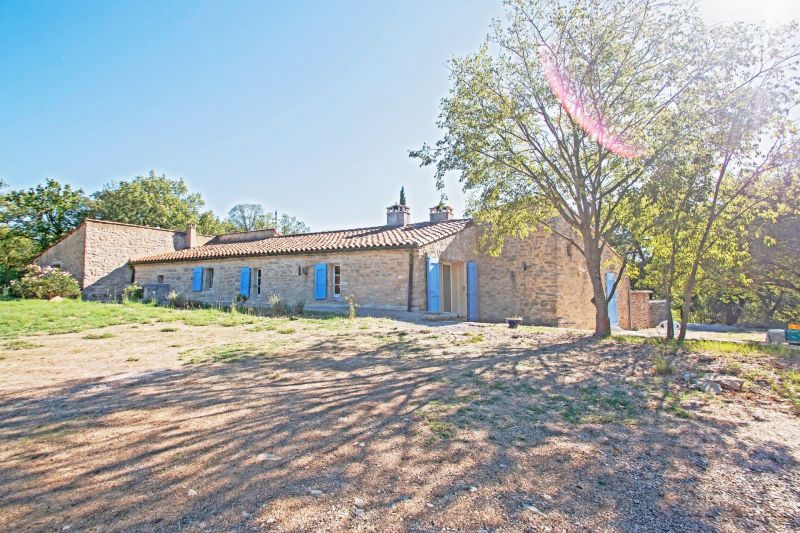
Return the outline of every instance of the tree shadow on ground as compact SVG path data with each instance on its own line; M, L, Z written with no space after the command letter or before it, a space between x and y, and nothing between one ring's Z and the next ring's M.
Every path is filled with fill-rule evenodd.
M797 467L790 450L777 442L741 440L736 424L711 420L682 420L649 407L645 389L627 384L624 377L642 371L646 346L602 344L582 337L566 337L552 344L531 335L531 347L498 344L470 353L456 345L433 354L413 340L390 340L367 350L346 335L319 342L297 354L247 358L229 364L202 366L109 379L74 382L56 390L0 395L0 527L7 530L54 530L69 524L73 530L118 531L127 530L352 529L363 524L375 529L528 529L546 525L557 530L590 528L713 531L735 522L743 529L764 524L743 515L747 494L732 509L708 497L710 468L719 460L753 486L790 482ZM775 516L777 526L800 527L797 516Z

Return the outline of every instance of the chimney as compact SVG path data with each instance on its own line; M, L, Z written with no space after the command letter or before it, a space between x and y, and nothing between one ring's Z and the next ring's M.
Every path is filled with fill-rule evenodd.
M186 248L190 249L197 246L197 232L195 223L189 223L187 228L186 235Z
M447 205L441 204L430 208L430 222L434 223L439 222L447 221L453 219L453 208Z
M405 205L395 204L387 208L387 226L404 226L410 223L410 211L409 207Z

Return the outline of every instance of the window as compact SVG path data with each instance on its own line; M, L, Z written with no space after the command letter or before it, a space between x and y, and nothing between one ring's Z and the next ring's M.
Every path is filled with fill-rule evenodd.
M259 295L261 294L262 282L262 270L257 268L256 273L256 294Z
M157 283L159 284L163 284L164 282L164 275L158 275L157 278Z
M333 295L337 298L341 296L341 274L340 265L334 265L333 270Z
M203 290L208 290L213 288L213 284L214 270L213 268L205 268L203 271Z

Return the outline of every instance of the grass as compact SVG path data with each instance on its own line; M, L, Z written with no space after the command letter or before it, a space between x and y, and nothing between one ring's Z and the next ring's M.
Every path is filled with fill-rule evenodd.
M15 350L32 349L42 347L42 345L30 342L20 339L14 339L9 341L4 344L4 348L11 350Z
M177 327L164 327L166 328L161 328L159 331L163 333L175 332L179 330L178 329Z
M643 337L628 335L616 335L608 339L612 342L617 342L658 346L676 351L681 347L691 352L704 352L719 355L731 354L733 355L752 356L775 355L779 356L796 357L800 356L800 350L794 349L787 346L725 341L707 340L686 340L682 346L676 342L654 337Z
M674 372L674 368L670 360L662 354L658 353L654 355L654 368L657 374L663 376L670 375Z
M92 333L84 335L82 338L88 340L97 340L110 338L114 337L114 334L109 332L102 333Z
M283 345L278 342L245 343L237 342L202 348L190 349L180 353L179 357L184 365L204 364L213 363L230 363L248 357L266 356L276 353L278 348Z

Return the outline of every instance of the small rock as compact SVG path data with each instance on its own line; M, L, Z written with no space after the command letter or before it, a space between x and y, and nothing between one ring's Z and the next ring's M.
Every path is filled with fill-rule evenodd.
M63 297L59 296L57 296L50 298L49 301L54 302L58 302L63 300ZM68 529L69 529L70 526L64 526ZM63 531L63 528L62 529Z
M541 497L544 500L549 502L552 501L552 496L551 496L547 494L542 494Z
M426 506L429 508L434 508L434 505L432 503L428 502L427 501Z
M624 378L624 382L629 384L634 383L637 381L636 377L634 376L628 376Z
M70 529L71 527L71 525L66 525L62 527L62 531L66 531Z
M272 517L269 517L266 522L268 524L273 524L277 521L276 518Z
M247 518L251 516L249 512L243 511L242 510L242 514L243 518Z
M694 388L703 392L715 395L721 393L722 389L720 385L712 381L700 380L694 384Z
M193 497L197 495L199 493L194 489L190 489L186 492L189 497Z
M477 487L473 486L470 486L468 490L470 491L468 492L476 492L478 490Z
M734 391L741 391L743 384L743 380L734 376L729 375L710 373L712 374L706 374L702 379L716 383L723 389Z
M354 505L358 508L363 508L364 506L364 502L361 498L357 497L355 497L354 500Z
M310 489L309 492L309 494L316 496L322 495L325 493L321 490L317 489Z
M365 512L363 509L357 508L354 511L355 516L356 516L360 518L365 518Z
M281 459L281 457L279 456L267 453L261 453L256 456L256 460L260 462L269 461L276 461Z
M683 380L686 382L690 382L696 379L697 375L695 372L687 372L683 374Z
M544 515L545 513L533 505L527 505L526 508L528 510L541 515Z

